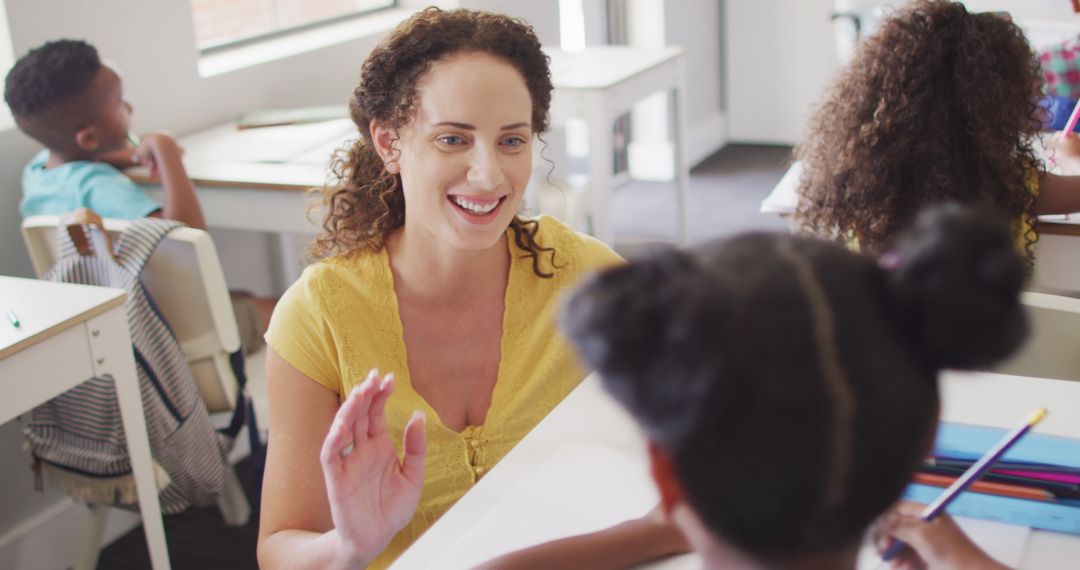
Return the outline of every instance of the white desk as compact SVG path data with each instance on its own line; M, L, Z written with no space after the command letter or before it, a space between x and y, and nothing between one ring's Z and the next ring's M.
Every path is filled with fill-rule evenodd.
M314 234L320 232L318 213L314 223L308 222L304 191L325 184L330 154L346 140L358 137L349 119L316 124L237 131L233 122L182 137L179 142L185 150L184 163L195 184L208 226L217 228L282 233ZM677 220L680 242L687 242L687 214L688 170L684 164L685 112L684 49L675 47L649 49L615 46L591 48L577 53L546 49L552 60L551 67L553 85L552 116L555 120L573 116L587 120L590 140L589 185L584 210L592 226L592 233L609 244L612 240L609 211L612 176L612 132L615 119L630 110L635 103L657 92L667 92L670 98L677 187ZM144 169L130 169L129 174L160 200L160 188Z
M1034 273L1029 287L1039 290L1055 291L1074 295L1080 291L1080 267L1076 262L1080 249L1080 213L1066 216L1058 215L1040 216L1037 228L1039 238L1035 246L1035 262ZM764 214L774 214L786 218L793 224L791 217L798 203L798 185L802 170L801 162L795 161L761 204L759 211Z
M0 402L0 423L7 421L92 377L109 374L113 376L136 484L141 514L152 563L155 569L166 569L170 566L138 380L133 356L127 319L122 305L126 296L124 290L0 276L0 378L5 396ZM21 323L18 329L10 324L4 314L9 309L15 311Z
M536 505L537 497L558 509L566 502L557 483L547 484L535 475L544 469L546 459L573 447L605 454L609 466L604 473L568 473L565 481L581 476L574 496L606 496L602 481L625 487L630 479L638 489L651 489L645 464L644 449L634 424L618 406L603 393L595 377L590 377L558 407L405 553L391 566L395 570L437 569L450 570L467 567L521 547L583 530L573 519L584 517L594 523L601 519L589 510L606 509L627 513L623 518L644 514L656 503L655 491L644 491L601 506L586 500L556 517L568 526L578 525L571 531L551 528L539 522L531 526L521 522L529 517L538 517L538 511L513 511L513 505ZM1052 414L1039 426L1039 432L1080 438L1080 383L991 374L946 374L943 383L943 420L1009 428L1039 405L1049 405ZM1025 548L1020 569L1047 569L1068 567L1068 561L1080 560L1080 537L1043 531L1033 531ZM700 559L692 554L655 563L648 568L700 568ZM505 517L503 535L492 515ZM621 462L609 461L620 456Z
M601 46L574 52L546 49L550 59L554 89L551 113L554 120L570 117L582 117L587 121L589 137L589 194L586 199L586 215L591 222L591 234L609 244L614 243L610 219L610 199L612 178L613 126L615 119L630 111L636 103L657 92L667 93L670 106L676 180L676 218L679 243L688 244L688 169L685 163L685 76L684 49L679 47L667 47L655 49L620 46Z

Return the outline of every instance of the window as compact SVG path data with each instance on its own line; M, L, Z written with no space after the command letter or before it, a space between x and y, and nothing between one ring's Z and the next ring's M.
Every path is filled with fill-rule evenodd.
M396 0L191 0L193 14L196 48L204 50L325 22L342 19L394 5Z

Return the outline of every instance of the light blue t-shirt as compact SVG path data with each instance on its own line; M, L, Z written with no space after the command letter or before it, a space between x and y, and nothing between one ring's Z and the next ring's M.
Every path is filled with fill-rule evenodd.
M55 215L67 213L82 207L90 208L104 218L134 219L144 217L160 209L161 205L154 201L136 184L114 167L106 163L87 161L74 161L46 170L45 165L49 155L49 150L43 150L32 159L24 169L22 178L23 196L20 205L20 213L24 218L35 215Z

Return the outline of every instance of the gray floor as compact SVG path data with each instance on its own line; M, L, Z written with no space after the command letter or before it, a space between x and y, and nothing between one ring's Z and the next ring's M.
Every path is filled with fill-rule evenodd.
M779 147L731 145L716 153L691 172L690 203L690 232L692 243L751 230L787 231L787 226L775 216L757 213L760 203L785 172L791 148ZM250 465L246 459L237 466L237 471L256 511L248 525L237 528L228 527L221 520L216 508L190 509L182 514L166 517L165 528L173 568L207 570L222 568L239 569L256 568L255 552L258 514ZM617 250L624 255L632 255L658 242L672 242L676 233L674 183L629 182L615 192L613 210ZM149 568L149 560L141 526L102 550L98 570L121 570Z
M689 202L689 232L692 243L754 230L787 232L787 225L775 215L759 214L760 203L783 175L789 165L790 147L738 145L729 145L708 158L691 172ZM612 211L617 250L625 255L632 254L649 241L673 242L676 235L675 187L673 183L632 181L614 191Z

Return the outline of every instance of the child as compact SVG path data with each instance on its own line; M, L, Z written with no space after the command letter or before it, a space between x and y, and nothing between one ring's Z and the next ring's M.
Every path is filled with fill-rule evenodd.
M147 134L132 152L128 146L132 106L124 98L122 79L115 67L101 61L95 48L80 40L60 40L47 43L31 51L17 61L6 77L4 97L20 130L47 147L24 168L20 215L61 214L86 206L104 217L129 219L150 216L178 220L192 227L206 228L193 186L183 167L180 150L173 138L161 133ZM136 164L150 165L152 174L159 175L164 192L164 205L159 205L116 168Z
M627 408L645 432L653 476L661 496L660 510L681 529L708 568L853 568L866 528L895 502L932 445L939 409L937 374L944 368L980 368L1000 360L1021 343L1028 329L1018 300L1024 267L1004 226L953 206L920 218L917 230L879 266L868 258L824 242L780 235L750 234L681 251L663 252L598 275L571 298L563 319L570 338L616 400ZM925 525L895 515L886 528L910 540L931 568L1001 568L946 519ZM495 560L490 568L611 567L627 564L623 552L634 545L608 541L608 553L589 548L602 537L586 535L544 545Z
M998 13L969 13L961 3L941 0L917 0L883 21L876 34L861 43L853 61L838 78L810 122L806 139L796 148L796 157L804 162L796 218L805 229L844 242L853 242L871 252L879 254L924 206L945 201L979 204L1010 218L1017 243L1032 263L1036 215L1080 211L1080 178L1049 175L1034 149L1045 116L1038 104L1042 85L1039 63L1018 26Z

